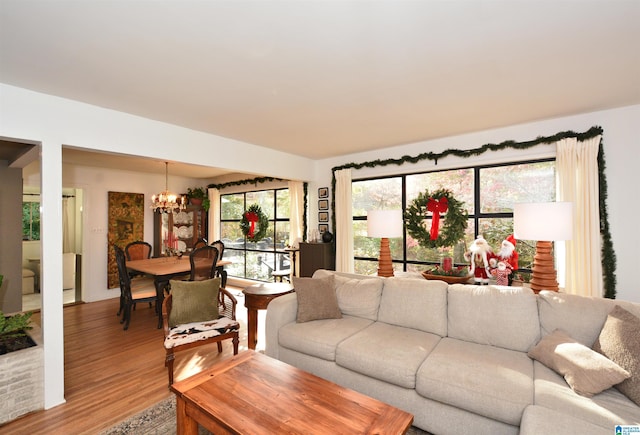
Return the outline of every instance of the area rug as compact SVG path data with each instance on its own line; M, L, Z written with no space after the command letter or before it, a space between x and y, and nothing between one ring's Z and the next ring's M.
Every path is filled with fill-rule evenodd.
M176 422L175 397L172 396L130 418L102 433L101 435L127 435L131 434L140 435L176 435ZM428 433L412 426L407 433L407 435L428 435ZM199 427L199 435L212 435L206 429Z

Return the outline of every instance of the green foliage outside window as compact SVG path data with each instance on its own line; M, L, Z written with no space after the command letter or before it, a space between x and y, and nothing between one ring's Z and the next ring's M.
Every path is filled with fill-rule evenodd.
M22 236L23 240L35 241L40 239L40 202L22 202Z

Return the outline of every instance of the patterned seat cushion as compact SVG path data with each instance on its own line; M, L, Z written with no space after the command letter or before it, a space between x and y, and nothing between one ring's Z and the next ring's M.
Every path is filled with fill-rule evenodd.
M165 337L164 345L167 350L181 345L211 338L239 329L239 323L226 317L222 317L214 321L197 322L178 325L170 330L169 336Z

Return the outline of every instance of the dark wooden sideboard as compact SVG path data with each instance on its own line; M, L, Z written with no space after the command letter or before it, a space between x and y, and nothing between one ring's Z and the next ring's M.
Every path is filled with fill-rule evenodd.
M316 270L320 269L335 270L335 248L333 243L300 243L300 250L299 254L300 262L300 277L311 277Z

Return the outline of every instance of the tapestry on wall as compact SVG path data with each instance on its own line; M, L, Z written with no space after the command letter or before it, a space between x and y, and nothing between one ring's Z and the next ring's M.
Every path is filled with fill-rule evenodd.
M124 250L128 243L138 240L143 240L144 236L144 194L134 193L112 192L108 192L108 288L119 288L119 279L118 272L113 245L115 244Z

